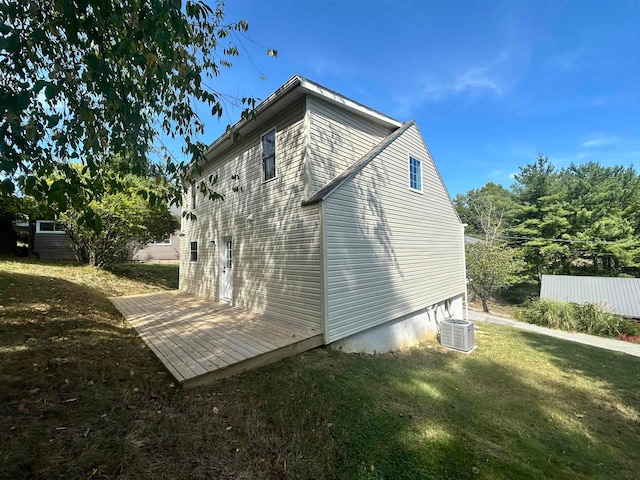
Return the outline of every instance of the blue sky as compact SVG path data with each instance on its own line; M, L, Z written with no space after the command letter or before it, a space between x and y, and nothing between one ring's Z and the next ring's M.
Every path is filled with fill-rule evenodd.
M538 153L545 154L558 167L595 160L605 165L640 165L640 2L631 0L567 1L340 1L237 0L227 2L226 20L246 19L249 23L249 40L243 40L251 59L244 55L216 81L216 87L224 94L264 98L297 73L402 121L416 120L452 197L491 181L508 186L519 167L535 160ZM239 114L231 109L221 121L213 119L207 122L207 142L213 141L227 125L236 121ZM278 59L267 58L266 47L278 49Z

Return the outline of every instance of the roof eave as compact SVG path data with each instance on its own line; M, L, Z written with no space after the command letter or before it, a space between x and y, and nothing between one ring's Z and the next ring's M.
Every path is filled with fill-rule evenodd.
M331 103L335 104L371 119L376 122L394 128L400 128L403 123L384 114L348 98L334 91L298 75L294 75L291 79L270 95L256 107L251 118L246 118L239 121L231 127L226 132L211 143L204 153L205 157L217 150L221 148L228 142L233 142L234 132L240 132L246 128L252 121L258 120L259 115L288 95L298 88L302 88L304 92L324 99Z
M302 77L295 75L264 100L255 108L253 112L256 119L259 114L267 109L281 98L299 85ZM239 131L249 123L254 118L246 118L239 121L231 127L226 132L211 143L204 153L205 157L226 142L233 139L233 133Z
M380 123L396 128L400 128L404 123L397 120L340 94L323 86L299 76L300 86L310 93L362 115L366 116Z

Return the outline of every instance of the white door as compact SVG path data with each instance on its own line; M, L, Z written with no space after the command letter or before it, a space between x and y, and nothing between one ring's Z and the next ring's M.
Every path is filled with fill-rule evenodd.
M232 237L223 237L220 247L219 283L220 291L220 300L232 304L233 302L233 258Z

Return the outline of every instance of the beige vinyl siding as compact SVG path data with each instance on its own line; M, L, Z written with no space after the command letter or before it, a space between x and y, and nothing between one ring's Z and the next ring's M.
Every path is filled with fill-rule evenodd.
M356 114L314 96L308 96L307 105L309 112L310 134L309 162L310 180L311 184L308 194L309 198L341 173L392 132L394 128L381 126Z
M304 194L304 157L308 134L305 124L304 103L301 99L267 124L244 136L244 140L212 161L203 172L203 178L218 173L220 180L219 192L225 195L225 201L211 201L198 193L195 221L183 219L181 248L180 289L219 300L218 273L219 253L222 237L233 236L233 305L301 325L321 328L321 299L319 213L318 205L301 207ZM263 183L260 136L276 126L276 178ZM198 262L190 262L190 241L198 241ZM235 173L241 176L237 182L230 178ZM238 192L231 191L234 186L240 187Z
M327 281L327 329L326 342L331 342L411 313L460 294L464 291L464 277L462 227L439 175L417 128L412 126L394 141L359 172L344 183L324 200L324 217ZM421 159L423 194L409 189L408 155Z

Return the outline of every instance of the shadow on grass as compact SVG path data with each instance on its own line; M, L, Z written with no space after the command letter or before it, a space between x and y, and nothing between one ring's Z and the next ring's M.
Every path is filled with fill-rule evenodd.
M544 376L538 379L517 367L482 356L460 359L450 354L422 355L416 352L407 358L357 358L346 361L348 368L324 374L322 398L337 397L332 414L336 444L336 478L473 478L474 467L490 477L505 478L592 478L600 475L604 478L632 478L637 474L638 454L634 453L635 463L622 454L630 445L612 446L610 436L619 429L631 426L629 417L612 409L600 418L591 418L591 413L600 411L604 406L600 399L568 381ZM637 446L637 438L630 432L626 440ZM586 413L587 421L577 418L575 413ZM629 404L638 409L638 402Z
M0 262L7 262L18 263L28 265L46 265L53 266L76 267L83 267L87 265L81 262L73 261L69 262L57 261L46 261L33 257L21 257L13 255L0 255Z
M2 354L2 367L0 371L0 478L70 478L87 477L106 470L112 475L119 471L126 444L126 436L135 421L135 410L141 401L132 392L132 384L145 391L159 391L158 381L164 373L148 350L144 349L134 330L125 326L119 313L107 298L95 289L53 277L4 272L0 272L0 350Z
M496 326L483 326L479 349L471 357L444 351L433 344L401 354L374 356L349 355L327 349L317 349L260 369L187 392L171 390L165 371L133 331L125 326L107 298L92 288L55 278L2 272L0 276L0 347L3 353L0 374L0 478L68 478L91 477L153 478L374 478L396 479L451 478L636 478L640 463L638 359Z
M177 289L179 282L179 268L178 264L160 264L138 263L127 263L115 265L108 270L117 276L146 283L168 289Z
M131 450L127 455L128 475L152 477L163 474L170 464L175 476L187 474L195 478L347 478L351 479L498 478L635 478L640 464L636 424L626 414L639 407L637 402L623 403L629 411L613 409L614 398L608 399L601 385L582 384L546 362L546 354L519 342L518 358L493 358L491 346L487 345L488 354L478 353L470 357L444 352L437 347L418 349L406 354L369 357L318 349L251 372L182 394L183 411L157 418L155 422L141 425L135 436L145 444L146 454ZM165 462L154 467L141 459L150 452L163 451ZM588 358L582 367L591 368Z
M518 331L519 335L533 348L546 354L553 364L563 371L582 377L589 378L604 385L612 392L620 396L624 402L635 405L640 414L640 357L631 356L621 352L616 352L565 341L532 332Z

